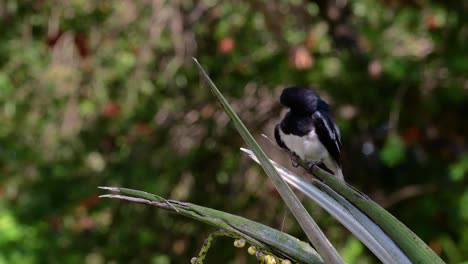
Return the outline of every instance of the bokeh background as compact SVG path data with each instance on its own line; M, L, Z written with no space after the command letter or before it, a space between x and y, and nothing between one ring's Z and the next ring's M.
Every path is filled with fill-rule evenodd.
M271 134L283 111L277 100L282 88L289 85L312 85L331 105L342 134L345 178L387 209L407 225L449 263L468 261L468 157L467 148L468 122L468 3L464 1L396 0L290 0L284 1L246 0L240 1L192 0L38 1L0 0L0 263L187 263L199 250L203 241L214 228L154 208L113 200L98 200L98 185L113 185L139 189L170 198L184 200L247 217L306 239L291 215L287 214L283 225L285 206L261 169L238 150L244 143L199 76L191 56L199 59L250 129L273 158L285 164L291 162L268 142L261 139L260 133ZM374 263L378 262L352 235L314 204L305 202L311 213L349 263ZM208 263L255 263L254 257L232 246L232 238L218 240L208 255Z

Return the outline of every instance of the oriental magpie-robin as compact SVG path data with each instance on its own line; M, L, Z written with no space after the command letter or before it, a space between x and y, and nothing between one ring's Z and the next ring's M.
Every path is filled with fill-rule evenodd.
M310 89L302 87L291 87L284 89L280 97L280 103L284 106L290 109L280 123L276 125L274 133L277 144L282 148L286 149L298 156L302 159L312 164L316 164L320 167L332 173L338 178L343 180L341 164L341 145L339 129L331 117L328 104L320 98L316 92Z

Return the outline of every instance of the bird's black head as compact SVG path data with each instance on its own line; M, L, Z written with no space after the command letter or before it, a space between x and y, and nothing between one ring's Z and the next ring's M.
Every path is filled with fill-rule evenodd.
M312 113L318 110L323 110L328 111L329 107L327 103L320 99L319 95L311 89L303 87L296 86L294 87L289 87L284 89L280 97L280 103L285 106L291 109L291 111L301 113Z

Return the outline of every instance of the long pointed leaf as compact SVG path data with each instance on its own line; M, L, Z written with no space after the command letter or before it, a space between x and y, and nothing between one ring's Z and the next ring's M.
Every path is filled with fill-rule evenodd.
M295 188L303 193L314 201L333 216L351 232L362 242L384 263L411 263L407 257L383 231L362 213L338 194L332 196L319 190L318 188L302 179L274 161L272 161L277 170L286 181ZM254 161L259 162L254 153L250 150L241 148L241 150L248 154Z
M317 180L313 180L314 184L318 186L318 188L322 190L332 197L350 213L371 235L375 238L377 242L381 247L385 248L389 255L394 259L394 263L405 264L411 264L411 261L409 259L386 233L366 215L359 210L342 196L337 193L332 189L328 186L321 182Z
M251 244L259 248L263 248L272 253L280 257L289 259L295 262L313 264L323 264L323 262L318 254L311 248L309 244L301 241L294 237L267 226L239 216L193 204L172 200L167 200L159 196L145 192L126 188L110 187L99 187L102 189L118 193L119 194L108 194L99 196L102 198L110 198L126 200L155 206L163 209L172 211L184 216L192 218L224 230L244 239Z
M413 232L401 222L387 211L364 194L349 184L343 181L338 179L331 174L316 166L311 169L312 174L324 182L325 184L345 198L366 215L386 232L390 237L410 259L414 263L444 263L444 261L433 251ZM308 171L308 167L303 160L295 158L295 162Z
M240 119L230 106L228 102L202 67L195 58L193 58L202 75L208 83L211 90L221 104L224 110L232 120L239 133L247 144L258 157L261 165L285 202L311 242L317 250L326 263L344 263L339 254L329 241L289 187L278 173L268 158Z
M363 212L385 231L410 259L414 263L444 263L444 261L433 251L412 231L395 217L372 200L355 189L346 184L330 174L318 168L313 168L313 173L332 189L350 201L355 206Z

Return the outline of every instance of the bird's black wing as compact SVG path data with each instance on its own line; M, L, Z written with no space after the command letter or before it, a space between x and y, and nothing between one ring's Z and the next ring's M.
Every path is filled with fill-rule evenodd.
M340 151L341 146L340 135L338 129L331 118L327 112L321 111L315 111L312 115L313 124L315 128L315 132L317 135L320 141L325 147L337 164L341 167L341 149Z

